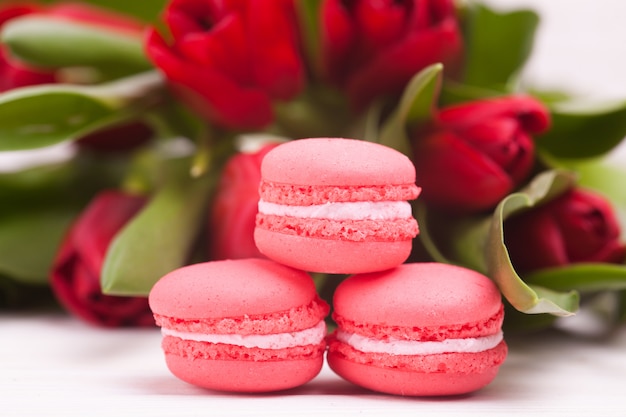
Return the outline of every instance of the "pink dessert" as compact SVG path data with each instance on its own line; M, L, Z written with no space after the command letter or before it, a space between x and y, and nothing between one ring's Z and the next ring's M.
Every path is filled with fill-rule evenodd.
M335 292L333 317L339 328L329 338L328 364L338 375L355 384L376 391L400 395L423 396L438 396L468 393L482 388L494 379L507 354L507 347L502 335L503 308L500 293L490 279L477 272L452 265L433 263L403 264L393 270L352 276L340 284Z
M411 161L401 153L382 145L358 140L335 138L314 138L291 141L276 147L265 156L261 168L260 200L254 236L258 249L269 258L286 265L307 271L348 274L378 271L395 267L408 259L412 246L412 240L418 233L418 225L413 217L409 200L416 199L420 191L415 182L415 170Z
M162 345L168 367L175 376L194 385L216 390L238 392L266 392L292 388L306 383L318 374L322 366L326 332L324 320L329 310L328 305L318 297L311 277L304 272L264 259L244 259L200 263L178 269L161 278L150 291L149 302L157 324L161 326L163 337Z

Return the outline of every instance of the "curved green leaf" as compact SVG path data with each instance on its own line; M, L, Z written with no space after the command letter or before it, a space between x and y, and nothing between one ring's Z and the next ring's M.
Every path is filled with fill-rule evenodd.
M433 64L415 75L406 87L399 103L393 113L384 123L379 134L378 142L395 149L411 157L410 141L407 135L407 131L413 130L419 126L431 120L439 96L442 80L443 64Z
M8 21L2 28L2 41L17 58L33 66L44 68L89 67L96 68L112 78L128 75L148 70L152 67L143 50L143 41L142 37L115 30L108 30L102 27L44 15L28 15Z
M175 174L170 172L168 179L144 209L122 229L114 239L108 250L102 271L101 284L104 293L116 295L135 295L144 296L148 294L155 282L165 274L184 265L189 260L191 250L201 229L206 211L206 206L215 178L211 175L194 179L188 175L189 163L187 159L183 167L175 167Z
M438 262L455 264L486 273L486 269L484 253L484 246L491 218L483 216L468 216L454 217L447 213L441 215L435 210L428 210L425 204L417 202L414 206L414 213L420 227L419 238L425 250L432 259Z
M465 71L463 82L468 85L492 88L499 90L509 90L511 85L529 56L533 45L535 31L539 21L539 16L532 10L521 10L503 13L496 12L483 5L475 4L469 7L467 12L465 36L466 42Z
M621 265L601 263L587 263L570 265L566 267L546 269L534 272L525 277L527 282L557 291L561 291L576 290L582 292L602 291L611 290L626 290L626 265Z
M526 189L508 196L500 202L493 215L485 249L485 253L488 275L495 281L505 298L518 310L528 314L547 313L562 316L571 315L578 309L579 295L574 291L560 293L538 285L528 285L518 275L512 265L504 241L504 222L509 216L549 200L560 194L574 185L576 179L574 173L563 171L547 171L534 178Z
M95 86L83 86L59 84L28 87L17 89L0 95L0 151L31 149L53 145L68 140L73 140L107 125L114 124L129 118L135 117L147 107L153 105L163 98L165 91L162 79L157 73L150 72L114 82Z
M60 142L77 138L95 128L121 117L116 108L94 97L71 88L47 86L20 90L0 96L0 151L10 150L31 149L53 145Z
M589 108L573 107L572 103L556 103L551 106L552 128L536 139L537 148L558 158L591 158L603 155L619 145L626 136L626 101L601 107Z

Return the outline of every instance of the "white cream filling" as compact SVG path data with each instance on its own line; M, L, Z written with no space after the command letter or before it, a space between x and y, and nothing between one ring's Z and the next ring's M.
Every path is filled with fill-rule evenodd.
M329 202L321 205L299 206L293 206L278 204L260 200L258 204L259 213L270 215L285 216L301 218L327 219L336 220L389 220L407 218L412 217L412 211L410 203L406 201L356 202Z
M161 329L163 336L170 336L193 341L234 345L249 348L276 349L290 348L298 346L315 345L320 344L326 335L326 323L322 320L318 324L311 328L296 332L259 335L216 334L202 334L187 332L183 332L166 328Z
M426 355L448 353L475 353L485 351L495 347L503 340L503 333L499 332L492 335L474 338L454 339L446 339L442 341L411 341L392 338L385 340L379 340L339 330L336 335L338 340L349 345L358 351L369 353L381 353L397 355Z

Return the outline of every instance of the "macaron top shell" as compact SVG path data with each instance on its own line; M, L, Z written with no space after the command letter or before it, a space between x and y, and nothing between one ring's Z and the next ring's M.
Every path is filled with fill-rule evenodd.
M472 270L451 265L438 263L413 263L401 265L392 270L355 275L342 282L335 291L334 300L334 316L342 327L354 327L350 330L370 335L382 326L386 326L387 331L406 333L406 328L414 329L416 334L423 333L423 337L435 339L445 337L443 328L455 329L456 337L468 337L475 333L491 333L497 330L501 324L502 316L502 308L501 295L493 282L483 275Z
M289 310L310 304L317 298L314 284L310 276L305 272L267 260L255 259L226 260L194 264L172 271L157 282L151 291L149 297L150 307L155 314L186 320L201 319L216 319L246 315L260 315Z
M330 186L353 186L415 184L415 169L409 158L394 149L375 143L352 139L334 138L312 138L286 142L275 148L264 157L261 168L262 177L264 181L292 184Z

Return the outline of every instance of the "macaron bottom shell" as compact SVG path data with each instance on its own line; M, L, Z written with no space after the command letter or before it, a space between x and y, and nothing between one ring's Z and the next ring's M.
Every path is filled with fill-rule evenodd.
M306 271L337 274L353 274L380 271L396 267L404 262L409 256L412 249L412 240L388 241L367 241L359 242L334 239L322 239L274 232L256 227L254 237L257 246L264 255L275 261L288 266Z
M477 353L462 353L427 355L430 357L408 356L401 357L390 355L365 353L348 348L347 352L337 347L339 342L331 340L327 360L329 366L337 375L354 384L377 392L407 396L450 396L470 393L485 387L496 377L500 365L506 356L508 348L504 341L488 351ZM398 367L398 360L405 363ZM384 363L386 355L388 362Z
M259 393L286 390L300 386L308 382L318 375L322 367L323 362L321 358L292 359L281 361L250 361L214 360L184 358L177 355L165 355L166 363L170 371L178 378L193 385L212 390L229 392L250 393Z

